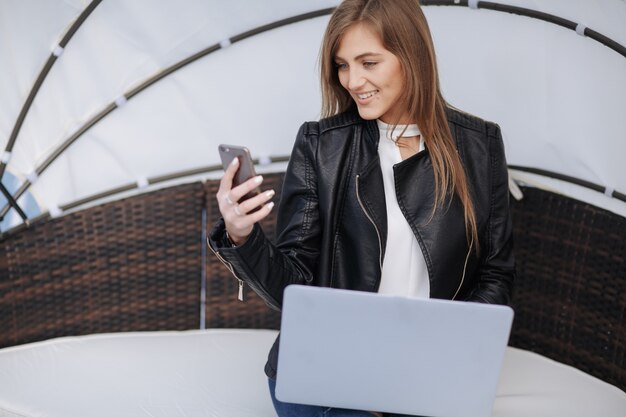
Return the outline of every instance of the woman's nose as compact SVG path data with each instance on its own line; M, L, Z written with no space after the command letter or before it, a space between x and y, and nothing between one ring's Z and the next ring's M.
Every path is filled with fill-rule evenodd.
M348 84L348 88L351 90L357 90L366 83L362 73L357 69L354 69L350 69Z

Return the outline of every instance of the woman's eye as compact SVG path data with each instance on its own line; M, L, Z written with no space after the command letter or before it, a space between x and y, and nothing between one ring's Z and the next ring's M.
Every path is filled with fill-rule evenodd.
M335 63L335 67L339 70L343 70L347 69L347 64L343 63Z
M367 61L363 63L363 66L366 68L370 68L374 67L377 63L378 62Z

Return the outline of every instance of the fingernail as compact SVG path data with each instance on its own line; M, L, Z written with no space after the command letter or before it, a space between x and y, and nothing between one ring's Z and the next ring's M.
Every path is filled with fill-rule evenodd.
M261 184L263 180L263 179L262 175L257 175L259 176L255 177L254 182L257 184Z
M271 202L266 205L268 208L270 212L272 210L274 206L274 202Z
M233 166L238 164L239 162L238 158L236 157L231 161L231 165L233 165Z
M273 197L275 193L275 191L274 190L270 190L266 192L266 196L269 198Z

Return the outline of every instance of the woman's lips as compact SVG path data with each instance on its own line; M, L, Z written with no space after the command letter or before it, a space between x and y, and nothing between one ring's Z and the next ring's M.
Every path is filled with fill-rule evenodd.
M359 104L366 104L373 100L373 98L377 95L379 91L377 90L373 90L367 92L354 94L354 95L356 99Z

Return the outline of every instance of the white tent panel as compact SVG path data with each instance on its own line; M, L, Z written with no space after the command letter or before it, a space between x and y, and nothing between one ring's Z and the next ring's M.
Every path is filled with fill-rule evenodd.
M261 3L242 1L225 3L200 1L186 2L183 9L178 2L160 2L156 8L153 2L128 2L109 0L99 5L71 41L44 83L22 129L23 133L16 144L11 169L24 175L44 159L82 124L121 94L164 68L215 43L264 24L325 6L324 2L312 5L285 1L272 3L276 10ZM15 118L11 118L2 130L3 138L7 138ZM17 102L23 102L30 87L28 84L21 88L23 94ZM50 45L55 43L61 35L56 33L46 43ZM40 59L47 58L50 48L41 52ZM51 36L46 32L41 37ZM38 14L33 8L30 13ZM12 73L5 78L10 80ZM15 73L21 72L14 68Z
M59 205L142 179L219 163L216 148L218 143L239 143L249 146L256 156L289 154L297 128L305 120L318 119L320 98L317 71L319 45L328 15L275 29L239 42L205 57L154 84L86 132L41 177L32 188L43 208ZM495 11L433 6L425 8L436 44L444 94L453 105L502 125L509 163L559 172L626 192L626 180L620 157L626 154L626 142L622 140L626 125L626 59L608 47L560 26L526 17ZM336 5L338 0L296 2L285 0L266 2L242 0L228 2L195 0L182 3L168 0L104 0L76 33L46 79L20 132L8 170L23 179L83 124L126 91L182 59L227 38L284 18ZM5 1L0 1L0 87L3 99L0 114L0 147L4 149L20 109L49 53L88 2L51 0ZM508 0L500 2L541 11L582 23L624 45L626 40L626 2L622 0L582 1L550 1ZM606 206L601 198L595 203Z
M32 188L43 202L60 205L115 187L133 182L138 178L146 178L220 163L216 148L220 142L248 145L255 155L288 155L298 128L303 121L319 118L319 87L315 70L319 45L318 33L327 21L326 16L261 34L214 53L182 69L145 90L91 129L71 146L64 157L58 160ZM70 187L57 188L51 185L61 183L66 175L72 175Z
M23 104L40 70L50 55L54 45L58 42L66 30L88 4L87 0L52 1L48 0L1 0L0 5L0 95L2 99L0 115L0 144L3 150Z
M538 20L487 10L448 8L427 8L429 20L438 48L438 56L444 93L451 103L467 111L498 122L503 130L510 164L542 168L605 185L621 190L626 190L626 180L621 161L626 152L626 143L621 139L626 128L626 58L591 39L581 37L570 30Z

